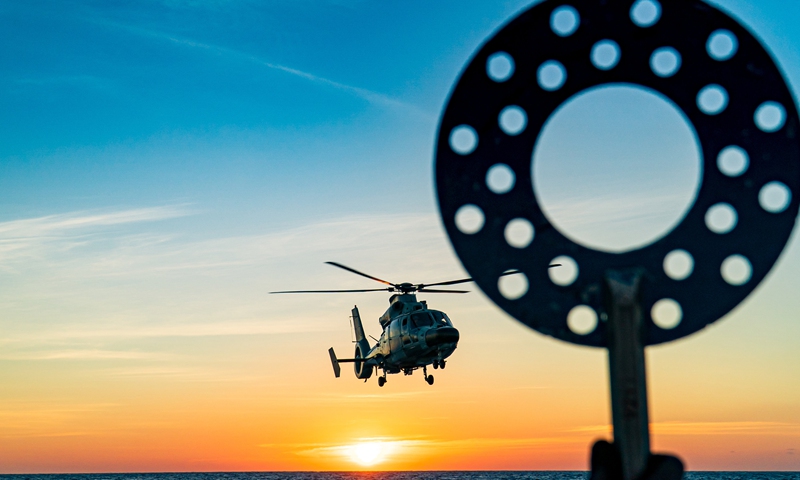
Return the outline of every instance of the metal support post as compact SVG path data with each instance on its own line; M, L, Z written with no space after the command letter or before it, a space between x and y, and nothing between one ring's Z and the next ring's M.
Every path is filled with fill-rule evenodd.
M650 454L643 329L644 323L639 294L641 271L632 270L628 271L609 271L606 275L607 298L609 316L608 321L608 341L610 384L614 439L614 444L621 457L623 480L634 480L640 477L645 471Z

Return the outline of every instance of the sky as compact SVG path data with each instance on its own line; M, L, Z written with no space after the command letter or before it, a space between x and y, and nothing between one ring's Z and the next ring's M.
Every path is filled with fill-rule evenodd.
M5 2L0 5L0 315L0 473L236 470L587 469L590 443L611 436L605 351L563 343L528 329L497 308L475 286L470 294L424 297L432 307L446 311L462 334L458 348L431 387L419 375L390 377L386 387L358 381L343 367L343 378L334 378L326 350L350 351L349 312L357 304L369 335L380 335L377 319L388 306L385 294L277 296L266 292L290 289L375 288L377 284L323 264L333 260L391 281L434 282L466 276L440 223L432 178L437 122L459 73L490 33L533 2L522 1L216 0L146 0L138 2ZM653 450L677 453L692 470L800 470L800 240L796 231L776 266L754 293L721 321L692 336L647 350ZM556 226L587 245L614 250L645 244L668 232L690 206L702 172L693 129L679 112L651 91L616 85L576 99L554 115L537 143L534 160L537 192ZM720 0L714 3L742 20L770 48L795 93L800 85L800 3L773 0ZM359 461L359 447L378 451L372 462Z

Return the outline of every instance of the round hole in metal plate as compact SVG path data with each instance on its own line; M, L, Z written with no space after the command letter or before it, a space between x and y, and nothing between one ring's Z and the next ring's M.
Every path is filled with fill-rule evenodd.
M586 335L593 332L597 328L598 322L598 316L594 309L586 305L579 305L572 308L568 314L567 321L568 328L574 333L580 335Z
M500 114L498 120L499 125L503 132L511 136L515 136L523 132L527 124L527 114L522 108L515 105L511 105L503 109Z
M725 234L734 229L738 221L738 214L734 207L726 203L717 203L708 209L705 216L705 222L708 228L713 232L719 234Z
M550 115L536 140L530 171L536 201L550 223L567 238L586 247L606 252L623 253L647 246L665 236L679 224L693 205L702 180L702 155L697 133L688 118L676 104L655 90L636 85L611 83L585 90L571 97Z
M579 272L578 266L574 259L568 256L558 256L551 261L550 264L556 264L560 266L555 266L548 269L548 273L549 277L554 284L561 286L568 286L575 282L578 276Z
M692 274L694 266L694 260L690 253L682 249L676 249L666 255L663 262L663 268L668 277L674 280L678 281L686 279Z
M568 5L563 5L553 10L550 19L550 25L553 32L562 37L566 37L572 35L578 28L580 21L580 16L576 9Z
M749 165L749 157L746 151L738 146L733 145L727 147L721 151L717 158L717 166L722 173L730 177L736 177L742 175L747 169Z
M521 249L529 246L533 240L535 232L531 222L523 218L517 218L510 221L506 226L504 230L504 236L508 244L513 247Z
M555 91L562 87L566 80L567 74L565 67L560 62L553 60L548 60L539 66L537 73L537 80L540 87L547 91Z
M473 152L477 148L478 142L478 136L475 130L470 125L461 125L454 128L451 132L449 139L449 143L452 150L459 155L467 155Z
M510 191L514 187L516 178L513 170L508 165L500 163L492 166L487 172L486 183L489 189L496 194L504 194Z
M723 278L727 283L734 286L738 286L746 284L752 278L752 267L750 261L742 255L736 254L728 257L722 262L720 271Z
M503 297L509 300L516 300L524 296L528 291L529 285L527 277L521 272L516 272L509 275L500 276L498 280L498 289Z
M661 17L661 6L659 2L654 0L638 0L631 6L630 15L631 19L637 26L645 28L655 25Z
M778 131L784 126L786 119L786 110L780 103L772 101L768 101L761 104L757 109L754 116L754 120L758 128L766 133L770 133Z
M724 61L733 57L738 49L738 40L735 34L725 29L720 29L713 32L709 37L706 44L707 51L710 57L718 61Z
M710 84L700 90L697 96L697 106L702 112L708 115L717 115L724 111L728 104L729 97L727 92L722 86L715 84Z
M488 56L486 67L487 74L491 80L500 83L504 82L511 78L515 69L514 59L507 52L498 52Z
M654 304L651 310L651 317L655 325L662 329L668 330L673 329L679 325L683 317L682 309L679 303L672 299L666 298L658 301Z
M766 183L759 193L759 203L764 210L770 213L780 213L786 210L791 201L791 192L787 186L781 182L777 181Z
M485 217L483 211L475 205L471 204L467 204L458 209L455 215L455 223L458 230L465 234L471 235L477 233L483 228L485 221Z
M676 74L680 68L682 60L680 53L672 47L662 47L655 50L651 56L650 61L650 66L653 72L658 76L664 78L670 77Z
M593 65L600 70L609 70L615 67L618 63L620 59L621 53L619 45L612 40L606 39L596 42L592 48L590 57Z

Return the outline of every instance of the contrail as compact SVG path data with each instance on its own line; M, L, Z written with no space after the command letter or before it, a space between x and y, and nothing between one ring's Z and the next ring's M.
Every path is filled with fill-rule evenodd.
M87 19L87 21L108 27L112 27L128 31L137 35L168 41L175 44L189 47L202 49L216 54L229 56L274 70L286 73L320 85L326 86L349 93L374 105L389 108L403 110L427 118L434 118L435 115L414 105L406 103L386 95L366 89L345 84L300 70L265 60L257 56L232 49L211 44L199 42L191 39L162 32L149 30L133 26L97 19Z

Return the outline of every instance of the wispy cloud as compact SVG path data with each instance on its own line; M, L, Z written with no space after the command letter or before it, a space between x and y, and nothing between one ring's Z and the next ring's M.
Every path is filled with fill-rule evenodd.
M731 435L735 434L750 435L786 435L797 436L800 432L800 424L777 422L755 421L733 421L731 422L664 422L652 424L652 430L654 434L669 435Z
M466 451L484 451L492 449L528 449L532 447L550 446L579 443L585 443L585 438L581 437L559 436L561 437L549 436L545 437L507 438L470 438L453 440L416 438L402 439L382 437L358 438L347 444L290 444L282 445L264 444L259 446L266 448L282 447L302 456L322 456L352 458L358 458L357 447L362 443L373 443L379 445L380 450L379 457L387 457L397 453L411 454L415 452L421 454L432 451L441 452L447 450L462 453Z
M98 324L88 328L72 325L67 328L50 329L46 332L35 332L31 334L18 334L4 342L6 345L17 344L42 344L63 342L72 340L103 339L114 339L118 340L152 338L182 338L264 335L334 331L338 330L337 326L325 321L293 318L285 321L260 319L249 322L231 321L224 321L208 323L170 323L161 325L133 324L110 326ZM36 360L81 358L88 359L92 358L143 359L155 359L157 355L151 356L145 353L96 350L67 350L48 353L31 354L29 359ZM24 359L26 354L15 354L17 358L7 354L0 357L0 359Z
M80 419L102 412L106 412L118 407L118 405L105 403L71 405L28 402L20 403L4 402L0 412L0 438L60 437L66 437L90 435L95 433L79 426Z
M371 250L377 249L383 252L401 249L403 245L387 245L384 241L412 237L418 246L420 242L440 240L443 235L435 215L396 214L390 215L351 216L270 233L241 236L232 236L196 241L178 241L160 236L146 237L140 236L133 242L127 241L116 248L93 258L91 264L94 274L114 276L160 272L172 272L222 269L240 266L250 266L312 255L324 252ZM413 245L406 245L410 253L416 250Z
M144 428L157 427L163 428L171 425L170 421L140 417L120 418L117 414L128 406L118 403L70 403L63 400L52 402L36 400L29 398L22 401L7 399L0 406L0 439L92 436L110 433L117 435L126 431L132 432L140 431Z
M215 55L227 57L257 65L273 70L282 72L313 83L345 92L377 106L405 111L427 119L435 118L436 114L422 109L416 106L394 98L385 94L335 81L318 75L267 60L255 55L230 48L198 41L193 39L169 33L145 29L140 27L118 23L103 19L89 19L93 23L122 30L138 35L169 42L173 44L196 49L204 50Z
M145 359L150 360L158 360L173 357L173 355L161 353L130 351L122 351L95 349L70 349L66 350L53 350L28 352L6 353L0 354L0 360L141 360Z
M666 234L681 221L680 214L688 210L688 200L685 195L668 192L650 192L640 195L615 195L613 191L600 194L595 192L584 194L577 192L572 196L562 195L547 202L547 214L560 230L584 242L591 247L609 248L611 246L620 251L641 247Z
M170 219L193 214L186 204L120 210L116 211L81 211L0 222L0 268L8 267L9 262L23 258L46 255L46 251L67 251L85 244L89 241L88 237L102 228Z
M64 233L80 228L126 224L130 223L154 221L180 217L191 214L186 205L170 205L156 207L132 209L108 212L98 212L82 211L31 218L0 222L0 239L17 238L29 238Z
M364 264L393 275L420 267L420 278L439 279L449 275L442 266L456 267L438 252L447 247L436 215L404 214L349 217L262 234L198 240L182 235L148 233L146 224L137 222L174 218L192 213L186 208L163 207L94 213L76 212L0 223L0 264L19 279L13 291L0 296L4 306L4 324L10 326L0 341L14 359L47 360L78 358L133 358L140 354L119 352L105 341L149 338L266 335L336 331L341 327L327 318L325 297L311 304L301 297L265 297L267 291L298 287L317 288L317 277L332 276L344 288L365 280L322 265L322 260L345 260L356 257ZM395 255L408 259L398 266ZM92 340L90 349L79 343ZM136 229L117 227L137 224ZM47 348L30 351L34 345ZM298 302L306 306L298 311Z
M788 435L795 436L800 434L800 424L776 422L754 421L707 422L658 422L650 424L651 433L658 435L689 435L693 436L700 435ZM595 425L568 430L579 433L607 434L611 432L611 425Z

